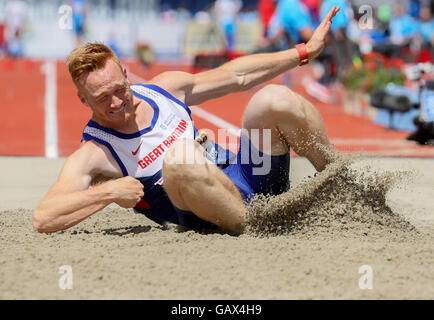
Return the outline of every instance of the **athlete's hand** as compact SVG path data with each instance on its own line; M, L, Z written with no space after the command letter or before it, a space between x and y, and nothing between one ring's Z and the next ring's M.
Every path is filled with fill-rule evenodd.
M313 59L318 56L323 49L325 45L326 37L331 27L333 17L335 16L340 9L340 7L333 6L333 7L328 13L321 23L316 29L313 34L311 38L307 43L306 46L308 54L309 60Z
M140 181L132 177L128 176L119 179L108 181L111 185L109 186L111 191L114 195L114 202L120 206L124 208L132 208L140 201L144 194L143 187Z

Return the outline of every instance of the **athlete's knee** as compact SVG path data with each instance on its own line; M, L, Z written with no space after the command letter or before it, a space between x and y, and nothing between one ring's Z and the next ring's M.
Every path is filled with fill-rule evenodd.
M281 120L287 121L289 120L300 121L304 121L306 118L305 104L303 102L303 98L296 93L291 90L287 87L282 85L271 84L263 88L265 101L264 102L268 109L268 113L271 118L277 122Z

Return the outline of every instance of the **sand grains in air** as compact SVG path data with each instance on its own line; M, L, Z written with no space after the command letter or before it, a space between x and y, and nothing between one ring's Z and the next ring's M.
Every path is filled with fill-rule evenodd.
M361 160L361 156L336 155L335 160L319 173L286 192L276 196L257 196L250 204L246 232L252 235L267 236L281 234L295 234L311 236L321 234L341 236L387 236L391 234L399 237L417 234L416 229L402 217L390 209L386 202L386 195L389 190L403 180L411 178L412 174L408 171L388 172L377 172L368 166L357 168L356 164Z

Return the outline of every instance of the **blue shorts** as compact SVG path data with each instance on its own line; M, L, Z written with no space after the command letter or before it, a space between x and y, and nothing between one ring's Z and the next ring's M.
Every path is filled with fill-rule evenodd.
M289 152L283 155L273 156L265 154L257 149L246 136L242 135L240 139L240 147L235 161L227 166L223 168L223 172L232 180L239 190L244 200L247 202L256 194L266 194L276 195L289 190L290 186L289 178L290 158ZM267 169L266 163L268 163L268 169L262 174L255 174L255 169L261 173L259 169L263 168ZM243 159L241 150L244 148L247 150L246 154L247 158Z
M244 201L248 203L255 194L277 195L290 189L289 177L290 159L289 152L283 155L275 156L267 155L258 150L253 146L248 138L241 135L239 153L226 164L218 166L234 183L240 192ZM185 211L178 208L173 205L162 187L157 185L148 194L149 199L158 199L158 202L155 201L150 210L141 211L135 210L136 212L145 214L149 218L157 223L162 224L169 222L196 229L214 229L218 227L213 224L203 220L190 211ZM262 168L265 163L269 163L270 171L260 175L254 173L254 169ZM241 150L247 145L248 147L248 158L244 159ZM265 159L261 164L257 159ZM221 200L226 202L226 199Z

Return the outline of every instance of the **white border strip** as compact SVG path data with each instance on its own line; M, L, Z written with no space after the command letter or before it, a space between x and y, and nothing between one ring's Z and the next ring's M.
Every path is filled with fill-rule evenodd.
M58 137L57 114L57 65L55 60L49 60L51 61L46 61L42 67L42 71L45 75L45 156L48 158L58 158Z

